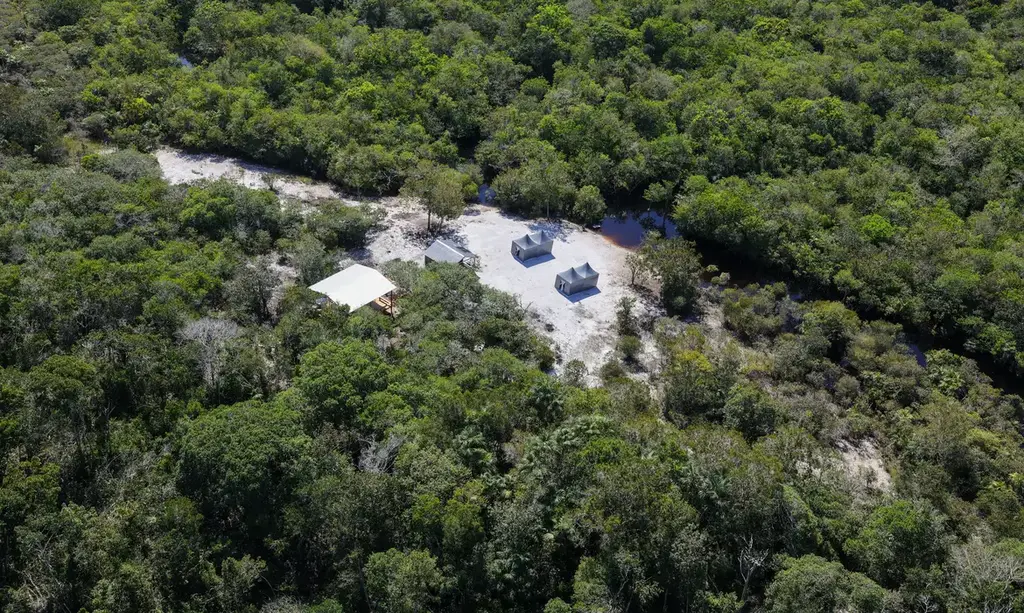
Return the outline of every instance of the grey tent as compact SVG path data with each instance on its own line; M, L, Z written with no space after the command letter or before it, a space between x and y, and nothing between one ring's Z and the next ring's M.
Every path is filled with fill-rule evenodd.
M511 246L511 254L522 262L543 255L551 254L554 241L553 237L544 231L528 234L513 240Z
M467 250L460 247L449 241L440 239L434 241L424 253L425 264L438 262L442 262L471 265L476 256Z
M599 274L587 263L569 269L556 275L555 286L560 292L566 295L570 295L588 289L594 288L598 285Z

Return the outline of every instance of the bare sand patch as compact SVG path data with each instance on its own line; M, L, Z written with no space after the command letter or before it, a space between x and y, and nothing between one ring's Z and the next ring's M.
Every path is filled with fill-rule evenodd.
M154 153L166 180L173 184L189 183L201 180L227 179L244 186L255 189L270 189L283 198L292 198L305 201L312 201L331 198L346 199L331 183L313 180L303 176L226 156L204 153L196 154L165 148Z
M617 303L625 296L637 299L635 312L641 319L654 316L659 310L629 285L630 273L624 261L630 250L612 244L600 234L568 222L524 219L507 214L494 207L475 205L467 209L464 215L447 223L442 234L479 256L478 274L484 284L519 297L536 328L553 340L563 364L574 359L582 360L593 374L608 358L618 338L615 327ZM384 229L372 238L367 255L377 264L396 259L422 262L423 251L432 239L425 233L426 217L412 202L393 199L383 203L388 213ZM598 289L566 297L555 289L555 275L560 272L588 261L600 275ZM552 255L521 263L510 252L512 239L543 229L556 237ZM645 347L653 347L653 339L645 333ZM643 361L654 358L650 350Z
M845 469L850 478L857 484L870 490L877 490L883 492L890 492L892 485L891 475L885 468L880 451L872 441L864 440L859 442L841 441L837 446Z

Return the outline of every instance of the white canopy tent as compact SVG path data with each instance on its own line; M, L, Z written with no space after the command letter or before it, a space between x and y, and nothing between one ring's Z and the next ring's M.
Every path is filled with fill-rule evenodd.
M371 268L357 264L354 264L345 269L312 285L309 289L324 295L337 304L349 306L351 311L390 295L397 287L379 272ZM386 302L386 306L391 305L390 297Z

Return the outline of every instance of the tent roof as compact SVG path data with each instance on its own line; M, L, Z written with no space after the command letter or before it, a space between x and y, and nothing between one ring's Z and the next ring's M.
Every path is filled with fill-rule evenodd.
M438 261L454 263L459 263L468 258L473 257L472 253L446 240L439 239L433 242L426 251L424 255L434 261Z
M589 265L589 261L579 266L574 267L562 272L558 273L558 277L559 277L568 282L571 282L583 279L587 279L595 277L600 274Z
M545 231L540 231L533 233L527 234L512 241L524 249L531 247L548 243L553 243L553 237Z
M347 268L314 284L310 289L326 296L339 305L347 305L353 311L396 289L395 285L378 271L358 264L354 264Z

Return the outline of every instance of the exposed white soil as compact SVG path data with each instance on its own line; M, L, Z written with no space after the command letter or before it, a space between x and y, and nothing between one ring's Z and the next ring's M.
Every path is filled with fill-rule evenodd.
M195 154L164 148L154 153L166 180L173 184L189 183L205 179L228 179L246 187L257 189L270 189L283 198L292 198L304 201L312 201L330 198L346 199L332 184L315 180L269 167L247 162L234 158L212 154Z
M858 443L842 441L838 444L838 449L846 471L855 484L867 489L885 492L890 491L892 484L890 475L884 466L880 452L875 444L867 439Z
M553 340L563 364L574 359L582 360L593 374L609 357L618 338L615 325L617 303L626 295L637 300L634 312L640 320L655 316L659 310L629 285L630 274L625 264L629 250L612 244L601 235L568 222L528 220L509 215L494 207L476 205L468 208L462 216L445 224L441 236L454 241L479 257L478 273L482 283L519 297L531 320L539 330ZM373 237L365 256L376 264L398 259L422 262L423 251L435 237L426 233L426 215L413 201L391 199L382 203L388 212L383 230ZM598 288L567 297L555 290L555 277L557 273L587 262L600 274ZM547 231L556 237L552 255L538 258L522 263L511 255L512 239L537 230ZM654 358L653 339L645 333L644 344L647 350L640 360L647 364Z
M484 284L517 296L528 313L531 323L554 342L561 366L573 359L582 360L593 375L613 352L618 337L615 327L617 302L628 295L638 300L634 311L640 320L652 318L660 314L659 308L629 285L630 275L625 263L629 250L611 243L600 234L567 222L527 220L508 215L493 207L472 206L458 219L447 221L441 234L459 243L479 257L478 275ZM332 185L224 156L186 153L164 148L156 156L166 179L172 183L188 183L204 179L226 178L251 188L272 189L283 198L292 198L313 204L322 198L338 198L353 205L359 202L344 198ZM377 202L386 213L386 218L366 249L350 254L356 259L373 264L399 259L423 263L423 251L435 237L426 232L426 214L415 201L388 197ZM557 236L552 256L521 263L510 254L511 240L526 233L545 230ZM601 274L598 289L582 292L570 298L559 293L554 286L556 273L587 262ZM656 358L653 339L646 331L642 336L645 349L640 362L650 365Z

